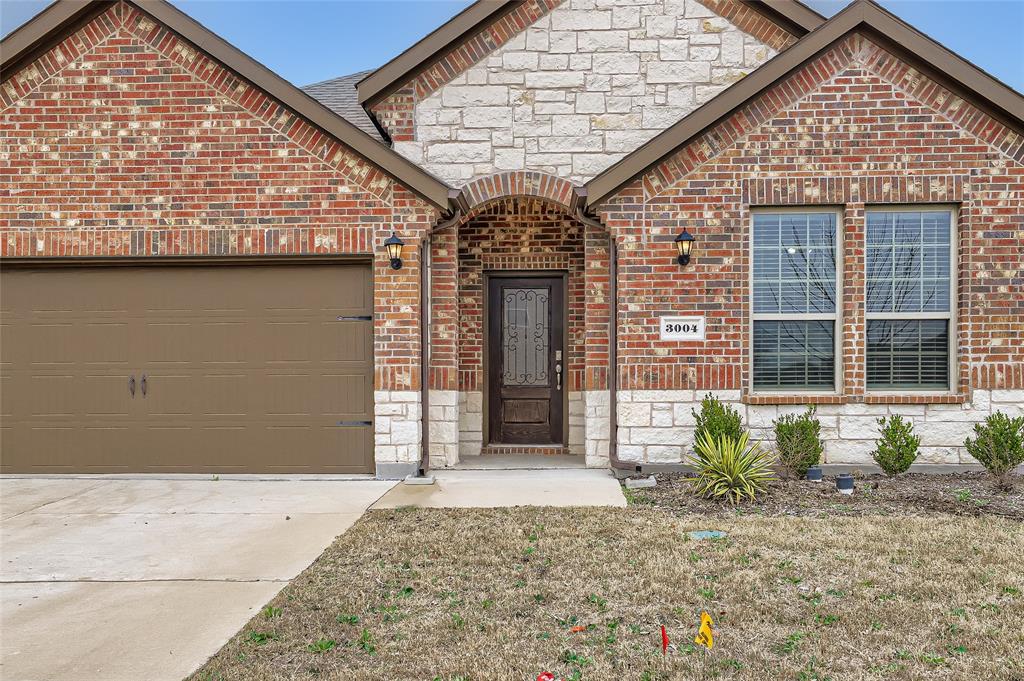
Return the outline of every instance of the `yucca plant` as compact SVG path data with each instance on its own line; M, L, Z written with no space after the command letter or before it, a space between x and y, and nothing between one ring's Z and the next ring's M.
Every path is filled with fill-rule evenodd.
M702 496L727 500L735 504L745 499L756 500L757 496L765 491L766 484L776 478L772 468L775 459L770 452L762 449L757 443L748 444L749 435L743 432L738 439L723 435L716 439L703 432L696 441L697 457L689 459L688 463L696 469L697 477L690 480L695 492Z

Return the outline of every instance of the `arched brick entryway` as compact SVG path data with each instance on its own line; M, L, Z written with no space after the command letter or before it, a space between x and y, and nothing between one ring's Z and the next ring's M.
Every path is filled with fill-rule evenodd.
M485 272L492 278L514 272L549 272L566 274L566 381L567 396L565 444L573 455L586 456L588 465L607 464L608 261L607 233L578 219L571 211L573 188L570 182L540 173L514 172L478 179L462 190L465 213L456 223L435 231L432 237L431 264L430 450L432 467L451 465L461 458L478 455L488 440L485 400L484 339Z

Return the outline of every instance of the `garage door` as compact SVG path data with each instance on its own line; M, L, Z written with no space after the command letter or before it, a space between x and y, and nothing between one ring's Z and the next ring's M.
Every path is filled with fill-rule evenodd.
M5 268L0 277L0 469L7 473L110 473L123 472L372 473L372 287L369 265L296 265L94 267L37 269Z

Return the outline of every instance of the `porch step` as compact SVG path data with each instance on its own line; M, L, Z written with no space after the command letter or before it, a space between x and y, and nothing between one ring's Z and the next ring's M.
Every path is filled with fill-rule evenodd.
M569 448L563 445L519 445L491 444L484 447L481 451L482 456L532 455L547 456L571 456Z

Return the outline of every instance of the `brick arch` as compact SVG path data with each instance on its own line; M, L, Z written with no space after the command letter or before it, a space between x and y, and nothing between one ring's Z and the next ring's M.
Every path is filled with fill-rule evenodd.
M519 197L535 197L552 203L562 208L568 213L572 213L572 201L574 193L574 186L570 181L538 171L515 170L491 175L475 179L463 187L461 195L466 205L466 216L499 199Z

